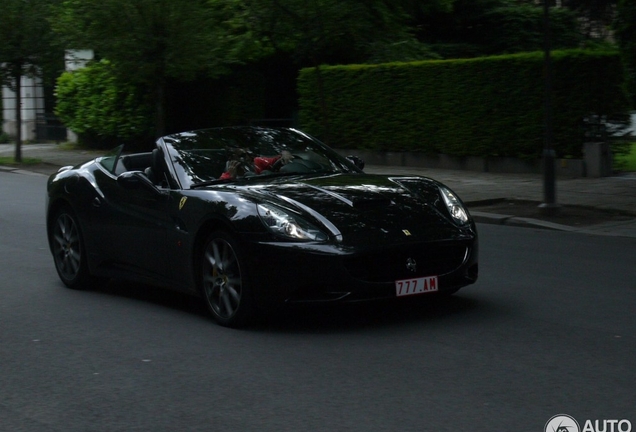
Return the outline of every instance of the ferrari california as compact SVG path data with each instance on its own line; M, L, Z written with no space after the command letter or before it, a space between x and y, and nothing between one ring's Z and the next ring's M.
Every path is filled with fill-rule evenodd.
M199 295L219 325L238 328L250 322L261 310L300 303L353 302L449 294L478 280L478 237L474 221L458 196L447 186L427 177L365 174L363 160L353 156L344 157L307 133L288 128L228 127L178 133L162 137L150 152L128 153L121 146L100 157L77 166L62 167L47 182L46 221L48 240L57 274L66 286L77 289L90 287L96 279L127 280Z

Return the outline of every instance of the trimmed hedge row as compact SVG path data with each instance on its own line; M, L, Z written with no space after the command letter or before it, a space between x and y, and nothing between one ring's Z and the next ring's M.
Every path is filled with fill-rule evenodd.
M301 128L338 148L354 148L387 151L417 151L433 154L439 153L454 156L501 156L531 158L538 157L544 148L545 65L543 52L536 52L483 58L370 65L326 66L300 70L298 81ZM559 157L577 157L581 156L583 137L583 119L590 114L611 115L628 111L628 102L623 90L623 77L619 54L612 51L567 50L552 52L553 147Z

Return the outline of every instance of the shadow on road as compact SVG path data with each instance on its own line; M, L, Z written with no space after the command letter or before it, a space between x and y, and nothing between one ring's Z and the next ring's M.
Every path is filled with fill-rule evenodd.
M484 306L481 300L456 295L448 297L420 296L398 301L386 301L368 302L353 304L309 306L288 308L269 315L256 330L268 332L301 333L337 333L351 331L408 326L415 324L429 324L436 325L449 319L454 320L462 320L476 313Z
M102 294L124 298L152 304L204 317L208 317L209 315L201 299L189 295L159 287L126 281L116 280L109 280L97 283L90 291Z
M312 305L287 307L265 313L251 326L243 331L273 333L326 334L384 328L407 327L416 324L424 324L432 326L445 325L467 325L507 314L506 309L485 298L477 298L465 295L461 292L453 296L434 296L424 295L405 299L347 304ZM202 300L196 297L148 285L114 280L95 285L91 292L133 300L191 314L210 320L210 326L214 324Z

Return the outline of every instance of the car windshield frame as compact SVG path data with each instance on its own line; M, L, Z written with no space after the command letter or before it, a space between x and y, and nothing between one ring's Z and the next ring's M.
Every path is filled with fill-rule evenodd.
M274 179L280 176L301 175L328 175L342 173L358 173L363 172L351 162L315 138L295 129L288 128L238 127L226 127L199 130L170 135L162 138L177 176L183 188L188 189L223 183L243 182L259 179ZM229 166L233 163L240 166L231 177ZM281 155L290 155L283 159Z
M107 152L105 155L98 158L97 161L107 172L115 176L117 172L118 164L121 158L122 153L124 148L124 143Z

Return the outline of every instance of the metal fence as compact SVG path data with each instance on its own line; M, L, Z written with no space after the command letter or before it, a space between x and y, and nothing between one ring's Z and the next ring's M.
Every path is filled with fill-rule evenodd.
M48 113L42 113L40 114L36 114L36 140L41 141L65 141L67 137L67 129L55 115Z

